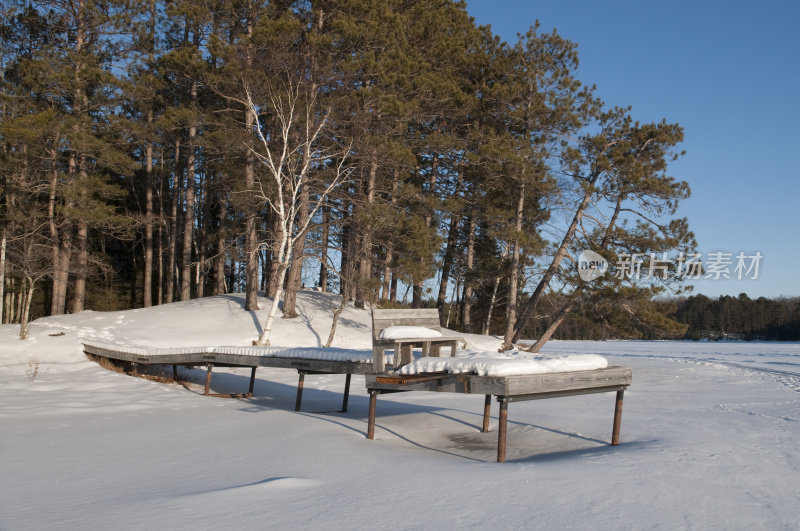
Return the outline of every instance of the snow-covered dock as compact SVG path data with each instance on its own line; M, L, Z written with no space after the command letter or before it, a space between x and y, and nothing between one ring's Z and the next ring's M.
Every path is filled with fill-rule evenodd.
M609 367L590 370L568 370L564 372L550 372L535 374L513 374L497 376L486 376L470 373L457 373L377 374L367 374L365 378L370 397L368 428L368 439L374 439L377 394L407 391L425 391L476 394L485 394L483 422L483 432L488 431L492 395L496 398L500 405L497 452L497 462L504 462L506 453L508 406L509 402L515 402L595 393L616 392L611 445L618 446L624 392L633 380L631 368Z
M424 368L424 361L438 362L438 358L421 358L422 366L413 370L413 374L400 374L396 372L374 372L372 351L314 347L283 348L279 347L208 346L164 348L94 341L83 343L84 351L90 355L141 365L173 365L173 377L177 380L177 366L205 366L207 370L204 393L211 396L252 397L257 367L287 368L297 370L299 374L295 410L300 411L305 374L346 374L341 412L347 410L352 374L363 374L370 399L367 438L374 439L377 394L405 391L434 391L485 395L483 431L488 431L491 397L495 396L500 405L497 454L498 462L505 462L508 407L509 402L617 391L611 445L618 445L623 395L632 378L631 369L619 367L607 367L604 357L590 355L563 357L563 363L531 366L522 360L494 360L502 370L493 369L493 360L483 355L478 366L474 362L449 364L444 372ZM248 393L229 395L210 394L212 370L218 367L251 367L250 383ZM509 364L532 369L531 373L508 371Z
M298 383L295 410L300 411L305 374L346 374L346 379L341 411L347 411L351 374L364 374L372 369L372 352L367 350L363 351L337 348L307 347L286 348L282 347L208 346L163 348L95 341L85 342L83 344L85 354L141 365L173 365L173 377L177 380L177 366L205 366L207 370L204 393L208 396L244 397L252 396L257 367L266 367L294 369L298 371ZM250 385L247 393L232 395L210 394L212 372L214 367L251 367Z

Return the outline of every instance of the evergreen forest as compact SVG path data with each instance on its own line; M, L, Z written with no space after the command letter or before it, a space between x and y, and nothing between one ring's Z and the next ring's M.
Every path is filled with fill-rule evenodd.
M577 80L577 44L535 25L509 44L469 17L464 3L447 0L307 0L303 1L213 0L42 0L7 0L0 14L0 309L2 323L27 323L36 317L84 311L138 308L224 293L245 293L245 310L258 309L257 293L282 300L282 317L295 317L295 294L304 287L335 293L357 306L438 306L443 324L460 331L504 335L507 346L525 338L575 337L702 337L737 334L781 340L797 336L797 301L680 299L686 281L679 267L664 265L645 282L614 273L586 283L574 268L579 252L589 248L612 262L633 255L671 257L692 254L697 246L687 220L676 215L679 202L689 196L689 184L669 174L668 164L681 156L682 127L669 122L640 123L625 102L605 103L595 96L591 80Z

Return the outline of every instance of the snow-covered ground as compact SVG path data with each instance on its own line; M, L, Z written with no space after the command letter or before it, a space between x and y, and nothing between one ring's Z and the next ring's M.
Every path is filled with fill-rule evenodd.
M230 295L123 312L89 312L34 321L29 341L18 341L16 326L0 326L0 529L228 529L249 528L410 529L484 528L589 529L697 528L706 529L799 529L800 520L800 343L549 342L545 353L596 354L633 369L633 383L625 395L620 447L609 447L614 395L602 394L518 403L509 406L508 463L496 464L496 432L480 433L482 396L400 392L380 397L375 441L365 439L368 400L361 377L354 375L349 413L338 413L345 376L307 376L302 413L293 412L296 372L278 369L259 369L254 399L234 400L201 396L202 370L181 370L198 383L189 389L106 371L83 356L79 341L89 339L162 347L252 344L268 311L244 312L242 296ZM325 294L304 291L299 298L300 318L276 321L272 344L290 347L318 346L327 340L335 298ZM333 347L369 349L370 313L349 307L341 317ZM212 383L215 392L242 392L247 386L249 369L218 370ZM468 336L470 350L497 349L497 338Z

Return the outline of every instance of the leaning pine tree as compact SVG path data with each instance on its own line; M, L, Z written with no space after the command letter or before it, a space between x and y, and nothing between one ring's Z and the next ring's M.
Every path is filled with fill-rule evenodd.
M514 326L513 333L506 336L504 345L505 349L519 341L551 281L559 274L563 260L574 253L587 249L597 252L612 262L620 256L641 256L668 262L665 258L670 251L692 253L696 244L685 218L670 218L676 213L679 200L689 197L689 188L686 182L674 179L666 173L668 162L676 159L680 154L675 147L684 139L681 126L664 122L649 124L634 122L625 109L615 109L601 115L599 133L584 137L576 148L570 148L564 156L564 170L574 181L578 195L571 222L548 266ZM608 279L601 283L576 282L565 303L556 313L549 327L529 350L538 352L576 305L604 289L608 292ZM628 293L646 292L651 295L682 281L681 276L666 262L659 265L660 277L651 279L646 286L637 286L635 278L614 272L618 292L625 283ZM622 308L631 308L632 301L641 297L625 297L620 304ZM642 314L630 310L631 319L641 318Z

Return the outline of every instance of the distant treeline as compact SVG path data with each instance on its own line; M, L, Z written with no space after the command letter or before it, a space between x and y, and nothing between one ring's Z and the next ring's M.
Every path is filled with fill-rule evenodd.
M678 301L676 310L673 316L679 322L688 325L686 337L692 339L733 339L756 340L776 340L791 341L800 340L800 297L770 299L762 297L753 300L743 293L736 297L722 296L715 300L702 295L698 295Z
M597 304L587 303L575 310L561 326L554 337L558 339L689 339L696 340L707 339L800 341L800 297L770 299L763 297L752 299L742 292L738 297L724 296L714 299L703 295L655 300L631 312L621 308L601 308ZM528 331L528 337L536 338L549 324L548 317L541 317ZM655 329L651 325L654 320L651 314L642 319L635 318L636 311L655 312L661 316L661 327Z

